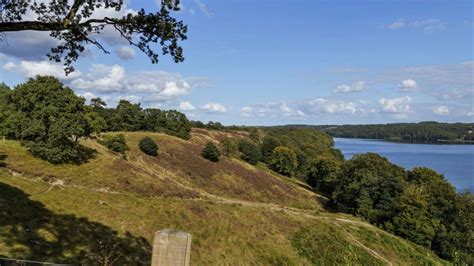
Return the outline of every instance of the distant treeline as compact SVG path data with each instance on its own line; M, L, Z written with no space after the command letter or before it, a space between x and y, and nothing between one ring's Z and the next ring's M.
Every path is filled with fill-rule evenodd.
M311 126L301 125L298 127L310 127L322 130L334 137L354 138L381 139L407 142L424 143L450 142L469 143L474 143L474 135L472 131L474 123L442 123L431 121L425 121L427 122L413 123L376 124L358 125Z

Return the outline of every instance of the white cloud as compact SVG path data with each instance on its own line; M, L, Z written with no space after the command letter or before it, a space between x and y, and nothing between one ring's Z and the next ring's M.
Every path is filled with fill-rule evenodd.
M339 93L347 92L351 92L351 87L347 85L339 85L335 88L334 92Z
M198 7L201 11L203 13L208 17L214 16L213 15L213 14L208 8L206 4L201 0L195 0L195 2Z
M305 113L300 110L295 111L298 113L295 113L299 116L305 116Z
M403 19L399 19L387 25L382 26L382 28L390 30L398 30L404 28L408 28L421 29L426 32L432 32L437 31L444 30L446 27L443 22L439 19L434 19L433 18L429 19L412 21L406 21Z
M365 87L365 81L360 80L355 82L350 85L340 85L335 88L333 92L338 93L343 93L358 92L362 91Z
M311 99L300 102L296 104L297 115L304 115L339 114L352 115L358 113L363 112L363 109L359 107L356 103L350 101L332 100L321 98L317 98L315 99Z
M406 79L408 80L403 80L400 85L403 91L411 91L417 88L417 84L415 80L411 79Z
M244 117L248 117L252 116L253 108L249 106L245 106L240 109L240 115Z
M164 90L159 93L159 95L163 96L165 98L173 98L185 95L187 94L190 88L190 86L187 82L183 82L182 86L180 86L175 82L167 82L166 81Z
M404 28L406 25L405 21L402 19L400 19L386 26L387 29L394 30Z
M152 94L150 94L144 99L148 102L164 102L169 101L188 94L191 87L186 81L182 82L166 81L163 89L159 88L154 84L137 84L136 88L137 87L146 89L151 89Z
M175 74L163 71L140 71L132 73L127 73L124 67L120 65L106 66L108 65L93 65L88 73L72 81L70 86L76 89L85 90L98 93L111 93L134 94L141 95L143 100L148 103L160 103L172 101L182 96L187 95L192 88L210 85L206 77L196 77L182 78L179 74Z
M428 95L436 97L438 100L462 102L471 104L474 96L474 82L473 78L474 66L474 61L463 62L463 63L443 65L428 65L402 68L383 72L378 78L380 82L399 82L409 77L417 82L417 84L423 84L423 86L419 88L419 91Z
M440 107L436 107L433 109L433 113L437 115L449 115L450 111L449 111L448 107L444 106L438 106Z
M140 103L141 97L136 95L120 95L117 97L117 101L122 100L126 100L132 103Z
M291 113L292 111L285 102L281 104L280 107L279 107L282 112L287 113Z
M115 50L117 54L121 59L126 60L133 59L135 56L135 51L133 48L126 46L121 46Z
M358 111L357 110L354 103L350 102L345 102L341 101L339 102L335 102L329 103L325 105L324 110L328 113L332 114L337 113L343 113L354 114Z
M444 24L438 19L428 19L424 20L411 22L413 23L411 25L416 28L420 28L424 30L426 32L431 32L443 30L446 28Z
M51 61L22 61L18 64L11 62L6 63L3 68L8 71L15 71L20 73L26 77L33 77L37 75L44 75L53 76L63 80L70 80L81 76L81 72L77 70L67 76L66 76L62 65L50 62Z
M321 98L316 98L318 99L313 99L308 102L313 105L316 104L326 103L328 100Z
M474 116L474 106L473 108L472 106L470 111L466 111L465 114L467 116Z
M125 77L125 70L123 66L117 65L110 66L93 64L90 72L83 77L76 79L71 82L71 85L76 88L86 90L93 90L103 92L113 92L122 91L124 87L123 84L123 80Z
M9 62L3 65L3 67L4 70L10 71L14 69L15 69L16 65L16 64L12 62Z
M179 109L183 111L192 111L196 109L194 105L191 102L187 101L181 101L179 105Z
M222 105L218 103L208 103L204 105L200 108L208 112L213 113L223 113L227 112L227 108Z
M86 92L81 95L80 93L80 97L81 96L85 98L87 102L91 102L89 101L93 98L96 98L96 95L90 92Z
M381 105L382 109L384 112L393 113L410 113L411 111L410 104L412 100L410 96L403 96L405 97L401 97L392 99L387 99L383 98L379 99L378 103Z

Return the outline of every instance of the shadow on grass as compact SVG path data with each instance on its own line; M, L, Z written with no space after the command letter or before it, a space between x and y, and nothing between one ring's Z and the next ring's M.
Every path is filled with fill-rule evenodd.
M54 164L66 164L64 163L79 165L87 162L91 159L96 158L97 154L96 150L77 143L71 142L65 142L60 146L51 146L54 144L50 144L41 142L24 141L22 143L28 150L32 155L47 161Z
M97 154L97 151L94 149L79 144L77 155L74 157L72 157L70 163L76 164L79 165L85 163L86 163L91 159L92 159L96 158Z
M342 205L335 203L334 202L330 200L330 196L329 195L325 195L319 191L317 191L306 184L296 183L298 186L308 191L314 192L320 196L315 196L315 200L319 202L323 207L325 211L332 213L346 213L350 214L350 211Z
M3 167L7 166L5 165L7 164L3 161L7 158L7 155L5 154L0 153L0 168Z
M149 265L151 260L151 245L143 238L134 237L129 232L123 236L119 236L116 231L102 224L90 221L85 218L79 218L72 215L56 214L46 208L42 203L32 200L21 190L0 182L0 246L5 246L9 252L9 256L14 258L57 263L69 263L87 265L141 265ZM5 257L4 251L0 251L0 257Z

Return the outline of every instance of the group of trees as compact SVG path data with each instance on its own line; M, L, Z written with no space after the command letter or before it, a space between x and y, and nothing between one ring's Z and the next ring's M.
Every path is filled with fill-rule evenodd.
M336 207L361 217L369 222L415 243L431 249L441 257L451 261L470 265L474 263L474 227L474 198L470 193L458 194L454 187L445 180L443 176L428 168L416 168L408 170L393 164L385 158L375 153L360 154L346 161L339 150L334 149L331 137L314 129L286 126L288 127L276 127L247 129L249 137L241 140L224 138L219 145L223 155L240 158L252 164L264 163L271 169L283 175L295 177L303 179L318 192L329 197L329 206Z
M312 161L318 156L324 155L338 161L344 160L341 152L333 147L334 143L331 137L323 132L312 129L288 126L284 127L272 127L259 129L265 134L259 141L259 149L261 156L261 161L267 164L272 169L283 175L290 176L294 176L301 179L306 179L310 172ZM260 135L257 132L252 135Z
M305 129L293 127L280 127L258 128L254 127L252 128L244 128L248 133L248 137L243 139L234 139L226 137L222 139L219 145L220 151L223 155L230 157L239 157L250 164L255 165L260 162L264 163L271 169L283 175L291 177L305 178L309 172L311 158L315 158L319 154L324 154L336 160L342 160L343 157L339 150L333 148L333 142L330 136L322 132L309 129Z
M446 260L466 263L471 266L474 262L474 243L472 238L474 234L474 197L470 194L458 194L452 185L447 182L443 176L428 168L416 168L408 171L391 163L385 158L373 153L356 155L348 161L342 162L326 156L319 156L313 161L306 181L317 190L330 198L332 204L341 206L351 213L362 217L368 221L415 243L431 249Z
M47 76L39 76L29 79L26 83L20 84L11 89L4 84L0 84L0 135L19 140L25 145L32 154L53 163L80 163L95 153L91 150L79 144L81 138L93 136L105 131L137 131L142 130L158 132L162 132L185 139L190 138L191 124L184 114L173 110L168 111L156 109L143 109L138 105L121 99L116 108L107 108L105 102L98 98L92 99L90 105L85 105L85 99L76 95L70 88L66 87L56 78Z
M215 130L219 130L219 131L227 129L224 125L219 122L216 122L210 121L207 123L206 124L198 120L196 121L191 121L191 123L192 127L197 128L208 129Z
M90 107L92 112L98 116L101 121L99 122L95 120L97 125L101 125L96 130L97 132L108 131L146 131L161 132L184 139L190 139L191 123L184 114L174 110L162 110L154 108L142 109L139 103L131 103L126 100L120 100L116 108L107 108L105 103L99 98L92 98Z
M329 126L319 127L329 134L335 137L362 138L397 140L409 142L432 143L443 141L472 141L473 137L472 131L474 124L472 123L443 123L427 121L428 122L412 123L380 124L366 125L355 125Z

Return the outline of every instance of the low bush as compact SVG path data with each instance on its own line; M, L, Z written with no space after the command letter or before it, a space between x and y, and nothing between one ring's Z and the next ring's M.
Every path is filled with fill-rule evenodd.
M154 140L152 138L148 137L145 137L140 140L139 145L140 150L146 154L152 156L157 156L158 154L158 147Z
M129 150L128 146L126 144L124 136L121 134L117 135L107 136L105 136L102 142L100 142L110 150L110 151L118 153L125 154L125 152Z
M202 151L201 156L213 162L217 162L219 161L220 153L218 149L213 143L209 142L207 144Z

